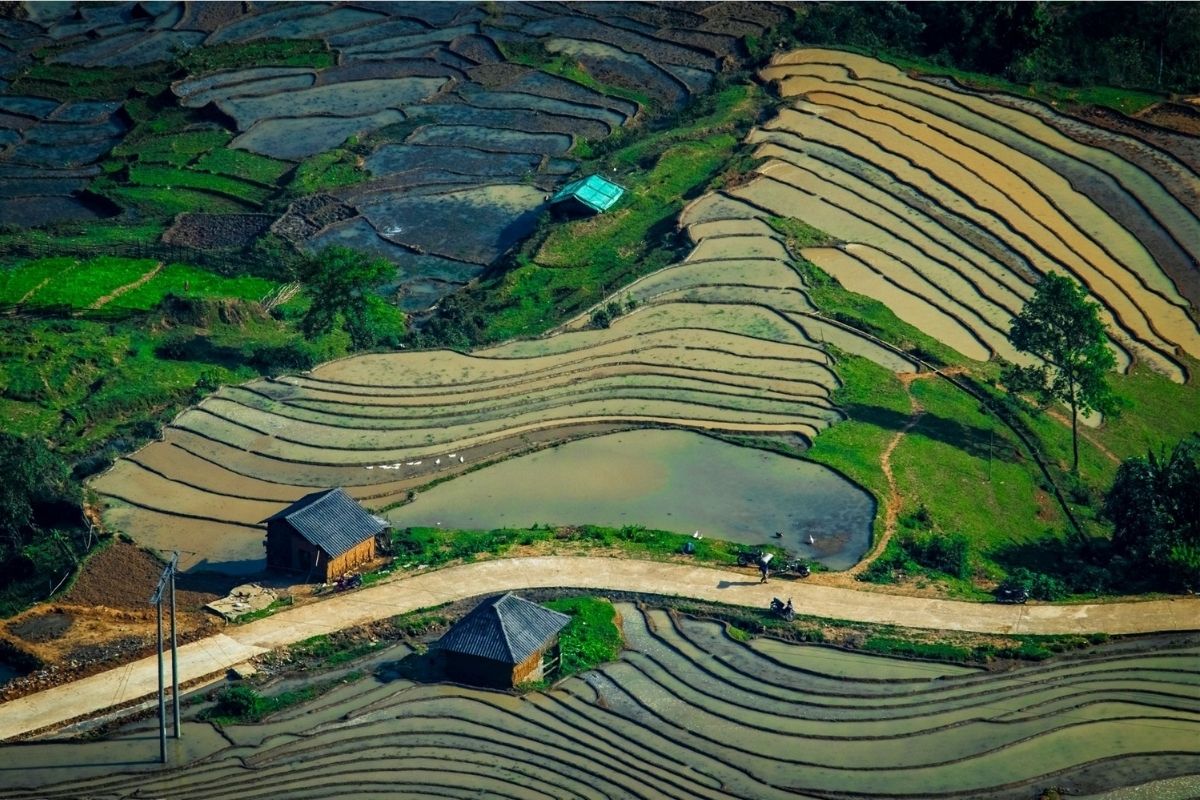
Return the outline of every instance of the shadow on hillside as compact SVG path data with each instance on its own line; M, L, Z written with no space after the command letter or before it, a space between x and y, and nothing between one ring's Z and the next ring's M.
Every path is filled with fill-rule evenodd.
M1023 456L1013 444L1006 431L994 433L986 428L938 415L927 411L910 432L964 451L974 457L982 459L990 458L1007 462L1023 461ZM911 421L911 415L873 405L855 403L842 407L851 419L866 422L889 430L900 431Z

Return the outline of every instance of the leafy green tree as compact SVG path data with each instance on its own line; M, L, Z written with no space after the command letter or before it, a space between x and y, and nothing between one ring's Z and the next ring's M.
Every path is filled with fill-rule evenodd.
M41 442L6 433L0 433L0 467L3 471L4 480L0 482L0 561L9 561L39 533L38 511L46 506L63 502L79 502L80 489L71 479L68 465Z
M1200 436L1193 435L1177 444L1170 453L1127 459L1121 464L1105 502L1105 513L1114 525L1113 548L1135 565L1151 568L1170 586L1180 588L1200 588Z
M343 329L350 335L353 348L361 349L382 345L396 345L404 331L404 314L371 291L374 287L385 281L395 273L395 265L382 258L372 259L361 253L344 247L333 246L323 250L315 256L304 260L299 269L299 276L311 303L301 322L301 329L307 338L312 339L328 333L337 328Z
M1071 413L1073 455L1072 470L1078 471L1078 416L1092 412L1113 413L1116 409L1115 399L1107 382L1107 373L1115 367L1115 359L1108 347L1105 327L1099 316L1099 307L1087 299L1084 289L1068 277L1047 273L1012 324L1009 337L1015 348L1040 358L1043 363L1035 366L1011 367L1005 371L1004 379L1010 391L1033 394L1044 407L1057 400L1067 405Z

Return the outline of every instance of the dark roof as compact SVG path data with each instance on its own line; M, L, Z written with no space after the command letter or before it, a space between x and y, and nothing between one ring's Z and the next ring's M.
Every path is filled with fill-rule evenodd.
M330 557L337 557L364 541L373 537L388 526L386 522L369 514L340 487L308 494L262 522L267 523L278 520L286 520L295 531L312 544L319 547Z
M509 593L486 600L468 614L440 639L437 647L452 652L477 656L515 665L520 663L547 644L571 619L568 615L553 611Z

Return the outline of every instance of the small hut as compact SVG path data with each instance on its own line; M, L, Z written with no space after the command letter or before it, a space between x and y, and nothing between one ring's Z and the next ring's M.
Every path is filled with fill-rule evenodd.
M624 188L598 175L594 174L585 178L574 181L563 187L550 198L550 205L560 211L578 214L603 213L615 205L625 192Z
M509 593L483 601L448 631L436 645L445 658L447 674L453 679L469 684L506 688L543 678L543 654L557 643L559 632L571 619L568 615L553 611Z
M340 487L309 494L266 519L267 531L266 545L267 568L305 574L306 580L319 579L328 582L374 559L376 555L376 535L388 527L387 522L368 513Z

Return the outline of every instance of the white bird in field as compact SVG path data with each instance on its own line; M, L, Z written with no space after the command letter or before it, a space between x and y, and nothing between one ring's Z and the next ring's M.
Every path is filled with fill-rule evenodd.
M441 459L439 458L435 460L435 465L440 465L441 461Z
M459 456L459 462L463 464L465 460L464 457Z
M808 537L808 542L810 545L815 544L815 542L814 538L810 533Z
M453 459L457 456L453 453L448 455L448 458Z
M370 465L367 465L365 468L369 470L370 470L374 469L374 466Z

